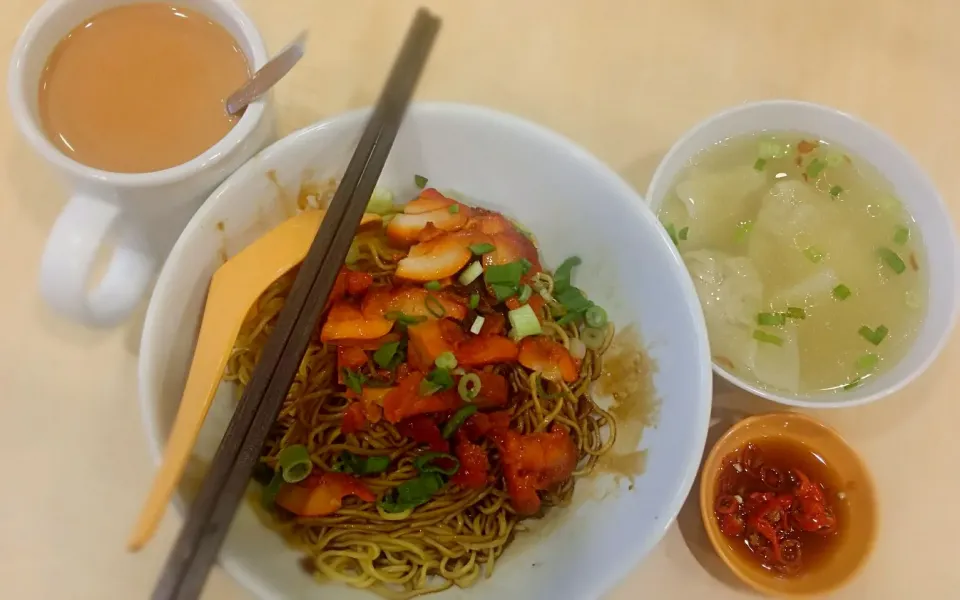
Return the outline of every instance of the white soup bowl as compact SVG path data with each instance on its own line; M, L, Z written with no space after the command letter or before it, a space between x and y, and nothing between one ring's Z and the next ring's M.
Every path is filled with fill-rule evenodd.
M934 185L913 158L888 136L860 119L832 108L799 101L773 100L741 105L721 112L696 125L677 141L663 159L655 172L647 192L647 200L654 212L658 212L664 199L675 185L678 174L703 150L730 138L765 132L798 132L841 145L884 175L921 232L928 264L928 306L922 325L910 350L892 369L867 379L858 387L840 392L797 394L766 388L744 379L717 363L713 365L714 371L731 383L756 395L790 406L813 408L847 407L869 403L900 390L926 370L944 347L956 319L958 291L958 246L950 214Z

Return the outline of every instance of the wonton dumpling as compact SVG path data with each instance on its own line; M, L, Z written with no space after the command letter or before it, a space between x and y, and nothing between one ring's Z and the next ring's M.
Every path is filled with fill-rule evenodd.
M745 257L734 257L720 251L708 250L697 250L684 254L684 260L692 278L705 315L710 336L712 356L724 358L739 368L752 365L754 361L755 344L753 344L752 334L761 305L763 287L752 261Z
M834 215L829 206L825 205L819 194L801 181L791 180L776 183L762 200L754 227L754 232L767 232L798 249L806 248L812 242L811 238L828 226Z
M691 228L687 247L696 246L697 239L709 236L712 230L728 230L749 217L757 208L755 195L767 182L766 176L751 166L744 166L718 172L696 168L691 171L690 177L680 182L675 188L675 192L682 202L691 220L695 219L698 225Z
M822 299L838 282L838 277L831 263L831 256L851 255L856 251L851 245L852 238L848 232L839 228L837 223L841 222L837 209L808 186L798 181L784 181L776 184L764 198L749 240L748 254L756 263L763 266L760 274L770 295L768 299L775 309L781 309L788 305L802 307L815 298ZM821 262L814 262L805 253L808 249L821 255Z
M755 323L756 316L760 309L763 291L763 286L753 262L748 257L734 257L721 251L709 250L696 250L684 254L683 258L693 280L705 314L709 318L733 323L750 324Z

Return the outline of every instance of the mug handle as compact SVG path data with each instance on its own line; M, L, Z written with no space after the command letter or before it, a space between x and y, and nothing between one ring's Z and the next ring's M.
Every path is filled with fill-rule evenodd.
M114 204L97 197L83 193L75 193L57 219L50 234L41 260L40 277L41 294L53 308L64 315L87 325L103 327L117 324L132 312L144 294L156 270L157 262L146 236L140 227L122 219L120 209ZM87 283L95 260L108 235L115 230L116 234L113 254L105 273L97 285L89 289Z

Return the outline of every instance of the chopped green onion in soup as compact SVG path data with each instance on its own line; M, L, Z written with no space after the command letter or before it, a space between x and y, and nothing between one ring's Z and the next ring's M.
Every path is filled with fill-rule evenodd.
M903 273L906 268L906 266L904 262L898 254L889 248L882 247L878 248L877 252L882 261L894 271L898 275Z
M844 300L850 297L851 293L852 293L849 287L843 284L839 284L833 289L832 293L834 298L838 300Z
M786 320L786 316L781 313L759 313L757 316L757 324L763 326L779 326L784 324Z
M906 244L909 240L910 234L910 230L906 227L900 226L896 230L893 239L896 244L901 245Z
M824 257L823 252L815 246L810 246L803 250L804 255L810 262L817 263L822 261Z
M657 216L677 246L695 285L706 319L712 355L734 366L739 376L761 387L798 393L839 392L860 375L879 375L896 365L917 335L927 301L922 235L883 174L843 148L807 134L774 131L760 135L734 137L705 149L678 172L671 191L664 197ZM679 232L688 227L686 242Z
M761 330L755 330L753 334L753 338L763 343L773 344L777 346L782 346L784 342L783 338L777 335L768 333Z

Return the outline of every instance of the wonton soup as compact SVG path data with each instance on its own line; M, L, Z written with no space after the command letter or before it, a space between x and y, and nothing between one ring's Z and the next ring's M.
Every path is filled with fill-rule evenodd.
M680 251L694 281L706 318L714 361L728 371L763 387L799 394L852 389L869 377L889 369L905 355L915 338L927 306L926 264L919 229L879 172L835 145L794 132L732 138L705 150L680 172L658 215Z

